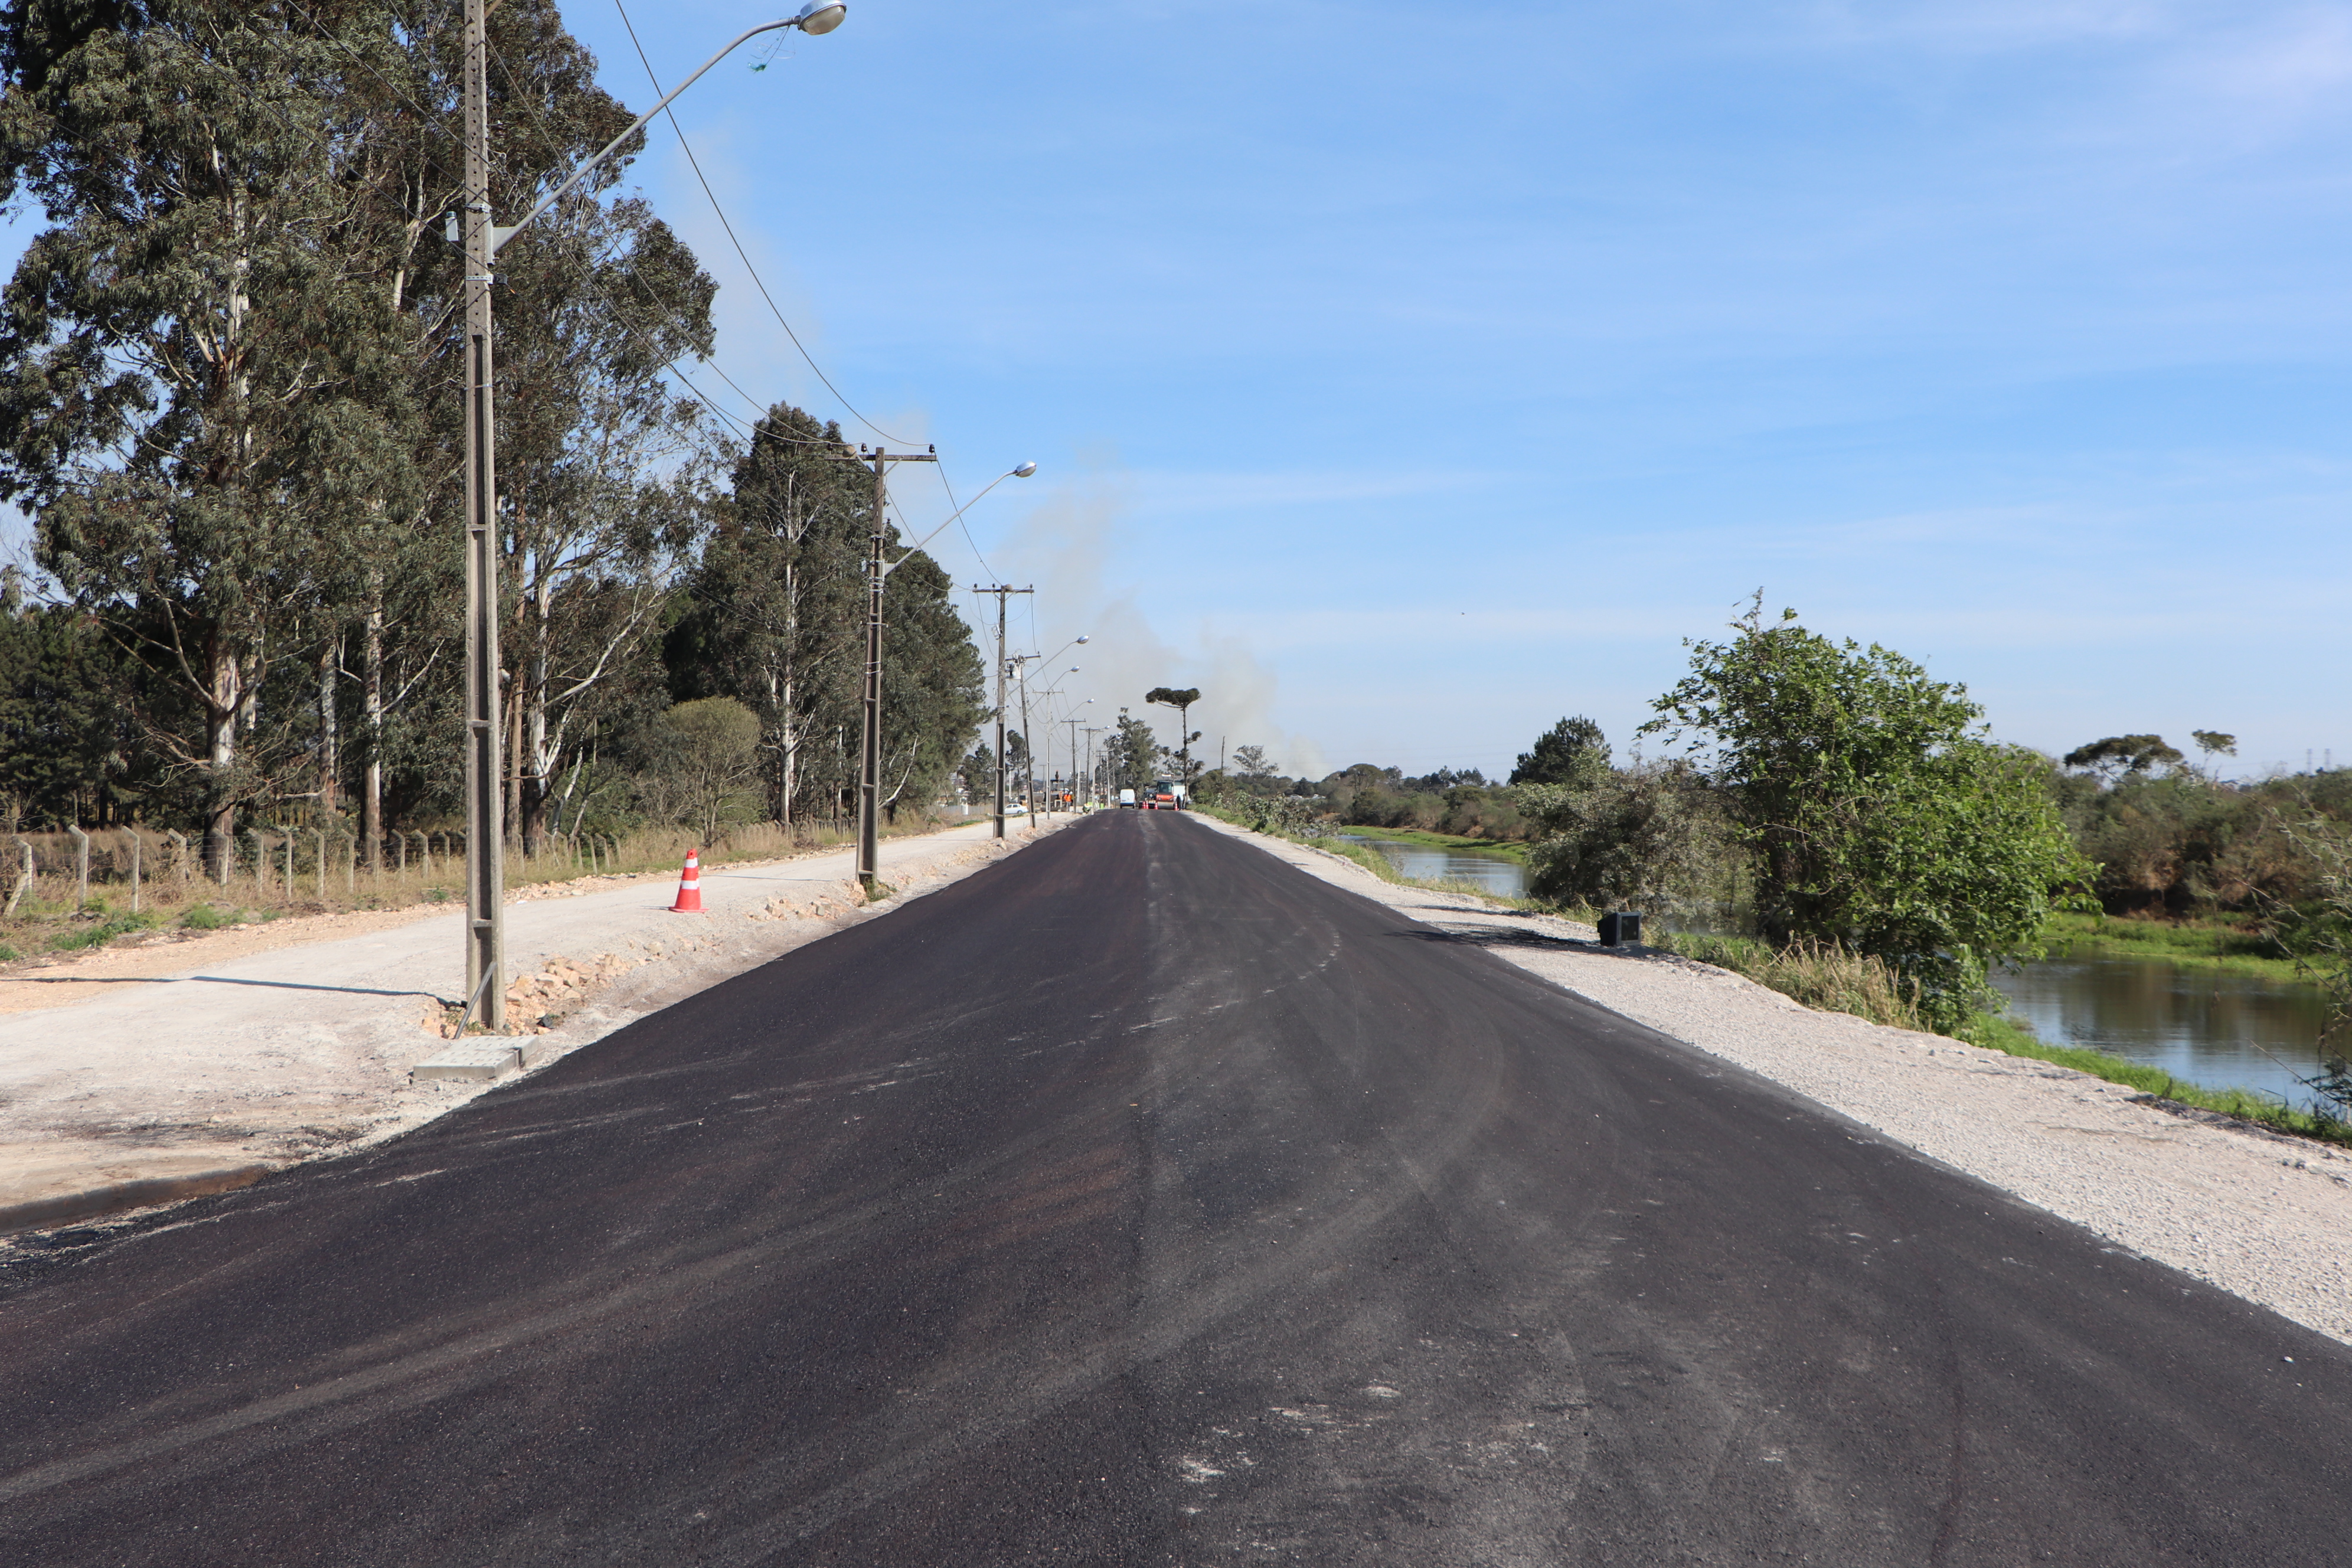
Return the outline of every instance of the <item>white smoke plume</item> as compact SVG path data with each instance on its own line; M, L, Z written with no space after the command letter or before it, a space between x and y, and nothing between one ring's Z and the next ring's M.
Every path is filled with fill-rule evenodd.
M1010 603L1008 646L1014 653L1062 654L1032 676L1033 690L1055 684L1059 673L1076 665L1080 673L1064 678L1055 716L1102 730L1115 727L1121 708L1151 724L1163 744L1175 745L1180 727L1175 710L1146 704L1143 694L1155 687L1199 687L1203 697L1190 711L1191 727L1203 737L1192 750L1212 768L1240 745L1261 744L1281 773L1315 777L1324 773L1321 752L1307 739L1276 726L1272 718L1277 689L1276 675L1240 639L1203 634L1188 644L1161 635L1140 607L1137 585L1108 582L1108 563L1131 528L1126 487L1115 475L1100 474L1056 489L989 551L990 563L1014 586L1035 585L1033 604L1017 595ZM993 657L996 599L989 595L965 605L984 658ZM1066 767L1070 729L1057 722L1052 755ZM1080 634L1091 638L1085 647L1063 647ZM1033 694L1033 725L1045 744Z

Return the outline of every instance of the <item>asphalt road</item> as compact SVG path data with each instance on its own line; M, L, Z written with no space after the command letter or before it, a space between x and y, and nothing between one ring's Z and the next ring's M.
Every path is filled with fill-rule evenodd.
M961 882L706 993L393 1144L180 1209L141 1232L63 1247L0 1285L0 1563L2341 1563L2352 1556L2352 1358L2343 1347L2091 1237L1190 820L1097 816Z

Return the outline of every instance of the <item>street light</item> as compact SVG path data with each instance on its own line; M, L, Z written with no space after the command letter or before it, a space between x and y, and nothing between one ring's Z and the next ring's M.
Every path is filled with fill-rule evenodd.
M492 268L497 253L520 232L616 153L625 142L721 59L754 36L793 26L814 36L834 31L845 18L846 6L838 0L812 0L793 17L761 24L736 37L509 226L496 225L491 212L486 16L492 0L465 0L462 118L464 194L462 215L450 214L451 239L463 222L466 353L464 367L466 450L464 493L467 541L466 756L467 810L467 980L460 1028L478 1020L494 1034L505 1032L503 973L503 857L501 710L492 364Z
M1038 465L1027 460L996 478L894 562L882 561L886 524L882 475L886 459L878 450L875 456L876 487L869 571L869 603L859 806L859 826L856 876L870 894L878 872L878 833L880 727L880 681L884 587L887 575L912 558L1006 479L1033 477Z
M1004 718L1004 680L1008 671L1019 672L1026 661L1056 658L1072 647L1087 644L1091 635L1082 635L1063 645L1051 656L1022 655L1008 658L1003 656L1003 602L1000 598L998 696L996 724L996 837L1003 837L1007 764ZM1022 732L1025 750L1034 749L1034 738L1029 735L1025 703L1026 696L1025 679L1016 673L1016 679L1022 679L1024 710ZM1030 813L1034 828L1034 805Z
M1073 815L1078 814L1080 806L1078 792L1079 786L1078 746L1077 733L1085 716L1079 710L1095 702L1095 699L1087 698L1075 704L1073 714L1060 721L1071 727L1072 773L1070 778Z
M1042 656L1017 656L1013 661L1018 668L1015 678L1020 687L1024 760L1024 795L1032 830L1036 826L1036 809L1034 798L1034 739L1031 728L1028 709L1029 689L1026 683L1026 664L1033 661L1043 662ZM1067 647L1087 642L1089 638L1081 637L1055 650L1057 655ZM999 767L1003 768L1003 759L1000 750ZM1078 673L1077 667L1073 667L1066 673Z

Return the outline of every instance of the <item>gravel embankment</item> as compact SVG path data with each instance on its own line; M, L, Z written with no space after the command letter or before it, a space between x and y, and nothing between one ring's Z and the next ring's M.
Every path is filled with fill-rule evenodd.
M2168 1110L2133 1089L2066 1068L1804 1007L1741 976L1661 952L1601 950L1590 925L1501 910L1473 897L1394 885L1340 858L1198 816L1196 822L1246 839L1301 869L1486 946L1500 957L1641 1024L1793 1089L1837 1112L2130 1249L2352 1343L2352 1158L2326 1148L2208 1115Z

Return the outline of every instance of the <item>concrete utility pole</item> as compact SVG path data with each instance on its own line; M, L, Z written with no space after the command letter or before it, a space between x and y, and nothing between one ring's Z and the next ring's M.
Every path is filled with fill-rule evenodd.
M467 601L466 735L467 965L466 1002L460 1027L476 1021L496 1035L507 1028L503 982L503 819L500 786L499 602L492 402L492 265L499 237L493 233L488 173L486 0L466 0L463 87L466 360L464 364L466 456L464 480Z
M1027 701L1026 671L1024 667L1020 673L1019 681L1023 737L1024 743L1024 796L1031 830L1034 831L1037 825L1037 815L1035 796L1035 774L1034 741L1030 721Z
M450 215L448 239L464 243L466 345L464 367L466 454L464 492L467 540L466 790L467 801L467 983L461 1029L473 1022L499 1034L507 1026L503 975L503 816L501 803L499 606L494 447L491 288L495 256L505 244L618 152L625 142L736 47L753 37L788 27L818 37L840 26L847 7L838 0L811 0L793 17L761 24L740 34L532 205L514 226L495 225L490 202L486 16L494 0L465 0L461 133L465 152L462 213Z
M880 672L883 597L888 567L883 560L887 526L887 468L891 462L938 462L935 454L890 454L877 447L870 454L874 476L869 563L869 600L865 679L857 864L857 878L869 890L878 873L878 824L880 739Z
M1074 816L1079 811L1081 804L1079 792L1078 758L1079 752L1077 736L1082 721L1080 717L1073 717L1063 721L1070 727L1071 736L1072 772L1070 776L1071 805Z
M1086 773L1086 787L1089 800L1093 798L1096 787L1095 770L1095 736L1105 731L1104 727L1085 727L1083 732L1087 737L1085 752Z
M1003 585L973 585L973 594L995 594L999 598L999 623L997 633L995 726L995 771L996 778L992 837L1001 839L1005 836L1005 708L1008 668L1006 652L1006 607L1009 595L1034 593L1034 586L1018 588Z

